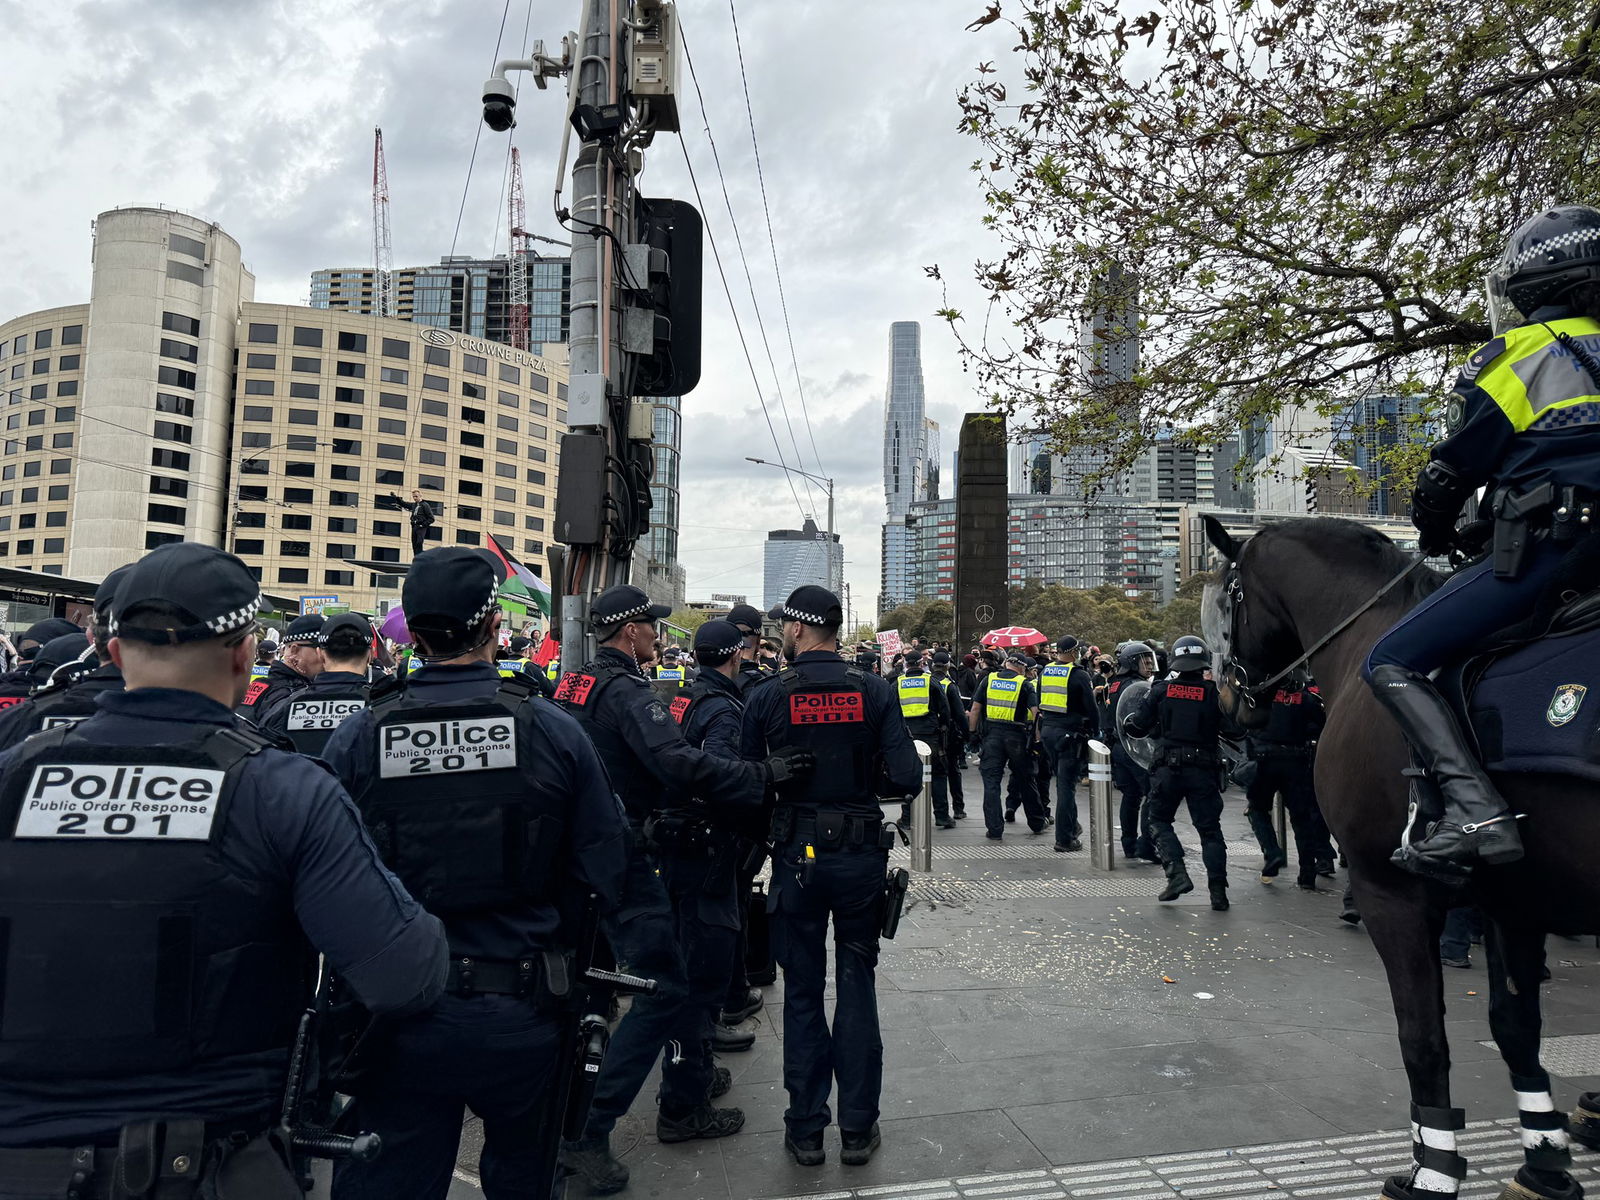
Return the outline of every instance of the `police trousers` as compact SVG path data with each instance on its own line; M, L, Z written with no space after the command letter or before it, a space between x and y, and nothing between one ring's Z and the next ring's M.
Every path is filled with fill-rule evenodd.
M631 847L621 906L606 920L605 930L619 970L657 980L655 993L631 997L630 1006L612 1035L597 1085L585 1131L588 1138L608 1135L620 1117L630 1108L669 1043L680 1029L681 1014L688 997L688 975L677 918L653 857L637 846ZM725 973L731 950L722 957L720 968Z
M484 1142L478 1166L484 1194L490 1200L548 1200L535 1181L553 1178L554 1164L546 1158L560 1146L548 1125L561 1117L552 1110L550 1082L562 1051L559 1018L524 998L486 994L467 996L445 994L429 1012L397 1022L388 1032L382 1052L351 1111L351 1126L382 1136L383 1152L371 1163L341 1161L334 1165L332 1200L444 1200L450 1188L466 1109L481 1118Z
M1223 805L1215 766L1186 765L1182 766L1159 766L1150 774L1149 821L1152 835L1163 863L1184 862L1184 852L1172 824L1180 804L1185 802L1201 843L1201 852L1209 882L1226 883L1226 846L1220 823Z
M961 767L961 761L965 753L965 737L958 732L950 735L945 742L943 749L949 797L953 815L965 816L964 791Z
M1119 818L1121 843L1124 855L1131 857L1143 849L1140 843L1153 843L1150 818L1146 805L1146 797L1150 788L1150 775L1130 758L1119 742L1112 736L1109 740L1113 782L1120 794Z
M1316 803L1312 761L1309 755L1263 755L1256 760L1256 771L1247 789L1248 819L1266 858L1274 857L1280 850L1272 818L1273 798L1281 793L1295 840L1301 878L1314 877L1316 860L1333 857L1328 831Z
M787 842L775 848L769 909L773 914L774 947L784 975L784 1082L789 1102L784 1118L789 1135L798 1138L818 1133L830 1123L829 1093L837 1084L840 1129L863 1133L878 1119L884 1065L875 987L888 852L877 847L830 850L820 848L808 869L802 843ZM832 920L837 996L830 1028L823 997L827 980L827 933Z
M948 820L950 816L949 772L944 751L944 741L931 721L921 720L907 721L908 732L914 740L922 742L929 750L929 762L930 776L929 785L933 814L936 820Z
M1081 763L1086 752L1086 737L1070 731L1065 722L1041 719L1039 731L1041 749L1055 787L1056 803L1056 845L1064 846L1080 834L1076 792Z
M1029 828L1038 833L1045 827L1045 815L1035 788L1034 769L1029 753L1031 731L1026 725L1012 722L987 722L982 735L980 765L980 773L984 786L984 815L987 832L998 835L1003 832L1003 816L1001 796L1001 782L1008 768L1011 774L1010 786L1019 806L1023 807Z
M659 1104L662 1114L677 1119L707 1103L714 1069L712 1050L713 1028L728 990L730 960L740 942L740 920L735 863L702 857L676 857L669 853L660 856L661 877L676 919L676 936L683 955L686 978L686 996L664 1050Z

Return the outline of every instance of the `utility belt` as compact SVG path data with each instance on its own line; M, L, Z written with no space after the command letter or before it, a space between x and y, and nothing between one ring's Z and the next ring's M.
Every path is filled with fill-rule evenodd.
M203 1184L213 1184L217 1194L233 1194L228 1181L251 1187L246 1193L254 1200L303 1200L278 1131L263 1117L240 1128L238 1123L207 1123L198 1119L134 1122L121 1129L116 1147L84 1146L0 1150L0 1188L7 1194L58 1196L65 1200L188 1200L199 1195Z
M1313 755L1313 746L1305 743L1262 743L1252 742L1247 756L1253 760L1283 759L1310 760Z
M1160 756L1161 765L1169 768L1178 767L1202 767L1215 768L1218 764L1218 757L1215 751L1207 748L1186 746L1170 746L1162 749Z
M888 849L894 845L898 827L883 820L881 816L859 816L836 810L820 810L813 816L799 815L792 808L780 807L773 817L772 833L775 846L795 841L826 850L869 850Z
M1497 489L1489 501L1493 517L1493 569L1496 577L1514 579L1521 575L1531 545L1537 538L1546 537L1558 544L1571 544L1595 532L1595 517L1600 514L1600 493L1573 486L1558 486L1548 481L1521 493L1508 488Z
M520 959L502 960L455 956L450 961L445 990L455 996L500 995L531 999L539 1010L559 1008L572 991L572 956L560 951L548 950L534 953Z

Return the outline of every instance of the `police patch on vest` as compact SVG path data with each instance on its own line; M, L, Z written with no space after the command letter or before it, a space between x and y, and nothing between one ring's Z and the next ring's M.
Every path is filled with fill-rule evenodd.
M269 680L262 678L253 680L247 687L243 703L247 706L253 706L269 685Z
M517 761L513 720L507 715L502 717L458 718L439 721L414 721L380 725L379 765L381 778L389 778L440 773L466 772L515 768Z
M80 714L78 715L64 715L48 716L43 719L40 727L41 731L73 726L86 719L89 714Z
M1588 690L1585 685L1573 684L1565 684L1557 687L1547 709L1546 718L1549 724L1554 727L1561 727L1573 720L1576 716Z
M14 838L87 839L206 840L210 837L226 772L221 770L175 767L156 764L48 764L37 766L25 792L14 831Z
M1168 698L1189 701L1199 701L1205 699L1205 689L1199 686L1183 684L1169 683L1165 693Z
M675 721L681 725L692 702L690 697L684 696L675 698L670 703L670 710Z
M7 696L5 697L0 697L0 711L16 705L22 703L25 697L19 696Z
M865 722L863 694L852 691L837 692L800 692L790 696L790 724L801 725L860 723Z
M585 704L596 682L596 678L591 675L573 672L563 675L556 689L555 699L581 706Z
M292 731L325 730L335 729L348 717L364 710L365 704L358 698L345 699L313 700L298 700L291 702L287 722L287 730Z

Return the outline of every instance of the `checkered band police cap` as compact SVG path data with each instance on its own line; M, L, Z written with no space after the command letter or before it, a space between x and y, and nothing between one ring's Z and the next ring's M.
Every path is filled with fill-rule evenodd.
M782 605L774 607L769 614L770 619L782 621L798 621L805 624L818 627L837 623L842 620L842 609L838 597L827 589L817 585L805 585L795 590Z
M218 548L192 541L163 545L129 567L116 583L110 623L112 636L160 644L179 644L229 636L253 626L263 603L258 583L238 558Z
M289 625L282 640L284 645L318 645L324 626L324 618L318 614L307 614L295 618Z
M497 607L499 589L506 579L505 567L499 558L484 549L458 546L432 549L419 554L410 565L402 587L402 606L409 624L427 623L428 617L462 622L467 630L475 629Z
M660 620L671 614L669 605L652 604L645 591L633 585L621 584L606 589L595 598L590 611L590 624L597 628L604 628L638 620Z
M744 646L744 636L741 630L729 621L720 619L708 621L701 625L694 635L693 648L696 652L703 652L721 655L730 655Z

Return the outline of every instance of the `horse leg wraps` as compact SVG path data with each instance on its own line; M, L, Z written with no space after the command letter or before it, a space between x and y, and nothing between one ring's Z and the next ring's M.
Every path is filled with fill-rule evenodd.
M1517 1095L1521 1141L1527 1166L1534 1170L1566 1172L1571 1166L1570 1141L1566 1114L1557 1110L1551 1095L1548 1075L1542 1072L1534 1076L1512 1075L1512 1083Z
M1414 1165L1409 1188L1415 1196L1456 1196L1460 1183L1466 1176L1467 1160L1456 1152L1456 1134L1465 1127L1464 1109L1426 1107L1413 1104L1411 1108Z

